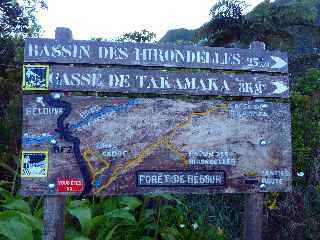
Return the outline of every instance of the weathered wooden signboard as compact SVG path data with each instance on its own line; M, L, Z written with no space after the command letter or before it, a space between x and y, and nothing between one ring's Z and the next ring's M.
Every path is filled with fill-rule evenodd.
M183 193L238 192L289 191L291 187L291 159L290 116L289 105L282 103L243 101L202 101L155 98L151 99L141 98L117 98L64 96L57 94L44 96L26 95L23 100L22 177L22 193L35 195L72 193L77 195L82 192L98 194L137 194L162 192Z
M290 107L289 103L253 101L196 100L191 97L169 99L163 97L170 94L199 95L267 97L289 98L288 61L287 54L276 51L266 51L264 43L252 42L249 49L219 48L157 44L120 43L100 41L78 41L72 39L72 32L65 28L56 28L56 39L27 39L25 45L22 90L57 91L41 95L24 95L23 100L23 127L21 165L21 193L27 195L45 195L44 222L44 239L63 239L64 195L81 195L92 194L103 195L169 193L229 193L242 192L251 193L245 208L244 239L261 239L263 198L258 192L286 192L291 190L292 173L291 166L291 138ZM72 91L95 92L121 92L124 97L70 96ZM127 98L123 93L150 93L161 95L156 98Z
M288 70L287 54L276 51L266 51L260 43L254 42L249 49L235 49L153 44L115 43L100 41L77 41L70 38L71 32L65 31L58 39L27 39L25 46L25 62L22 86L24 90L43 90L60 92L44 95L23 96L23 126L21 171L22 183L21 193L34 195L103 194L107 195L169 192L173 193L256 192L291 191L291 157L290 104L252 101L209 101L156 98L147 98L64 96L61 92L84 91L105 92L198 95L268 97L289 98L289 89ZM234 70L238 72L215 72L211 69Z
M262 49L210 48L212 47L186 46L182 46L162 44L121 43L98 41L81 41L62 39L28 39L25 44L24 58L25 62L48 63L67 63L104 64L129 65L154 66L196 68L221 69L244 70L263 72L267 72L288 73L288 62L287 55L278 51L266 51Z
M109 92L142 93L171 94L208 95L233 96L279 97L289 97L289 83L288 76L275 76L264 74L247 74L219 73L207 72L195 73L184 71L163 71L114 68L81 67L54 65L50 66L34 65L24 65L24 89L35 89L33 83L35 78L40 78L42 75L42 83L48 82L42 85L42 90L71 91L86 91Z

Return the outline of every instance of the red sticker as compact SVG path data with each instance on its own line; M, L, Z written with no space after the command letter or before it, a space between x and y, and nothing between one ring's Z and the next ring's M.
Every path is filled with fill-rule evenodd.
M57 192L82 192L83 188L83 181L78 179L72 178L70 179L58 179L57 182Z

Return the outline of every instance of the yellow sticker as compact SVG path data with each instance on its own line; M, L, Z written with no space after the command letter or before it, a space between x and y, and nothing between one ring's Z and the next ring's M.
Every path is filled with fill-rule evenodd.
M23 80L22 89L25 90L48 90L49 80L49 65L24 65L23 68Z
M48 151L22 151L21 168L21 177L47 177L48 169Z

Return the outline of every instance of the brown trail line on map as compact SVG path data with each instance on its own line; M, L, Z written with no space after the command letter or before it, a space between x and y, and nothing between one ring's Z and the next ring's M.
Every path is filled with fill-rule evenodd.
M176 153L180 158L183 162L185 167L189 167L187 166L189 165L187 156L179 149L174 144L167 142L164 143L167 148L172 151Z
M93 178L92 182L94 183L96 179L96 176L102 173L107 169L110 167L110 163L103 159L99 154L94 151L90 149L86 149L83 154L84 159L87 163L89 167L89 169L91 173ZM90 156L93 157L91 156L95 157L95 160L104 164L105 166L101 168L100 167L98 171L95 171L94 167L92 166Z
M257 103L250 101L180 101L176 102L168 99L144 99L128 102L128 98L115 98L77 97L77 99L65 97L65 101L72 103L72 111L66 122L73 126L74 136L79 138L81 142L80 150L89 173L91 183L95 186L95 191L107 183L98 195L110 195L124 193L129 194L160 191L175 192L180 192L179 188L164 187L160 189L148 187L136 187L137 176L136 171L151 170L159 172L177 170L184 171L213 170L217 169L225 171L228 178L225 188L189 188L187 192L239 192L260 191L257 184L248 185L242 182L252 171L263 182L267 183L266 191L290 191L290 125L286 122L290 121L289 105L281 103ZM58 114L49 113L44 116L42 109L48 109L36 101L40 97L24 96L23 121L24 128L23 137L23 151L44 150L49 149L49 155L48 180L22 178L22 194L48 194L47 182L55 183L57 178L82 178L77 162L72 153L68 153L69 144L58 138L54 133ZM40 143L38 139L42 139L44 133L57 138L57 150L45 139ZM228 108L221 110L226 102ZM286 173L279 176L278 171ZM184 187L181 192L185 191Z
M194 116L205 116L220 109L225 109L227 106L227 104L222 104L212 108L204 112L192 112L187 118L187 119L178 124L176 127L170 130L168 134L157 139L157 141L150 145L144 148L137 157L135 157L124 164L118 164L115 169L111 176L100 188L95 191L95 193L99 193L104 189L109 187L121 174L126 173L129 169L137 166L149 155L157 148L161 145L171 146L170 150L174 149L174 150L181 158L181 151L177 147L170 143L173 137L177 134L177 130L182 128L191 122ZM186 165L186 159L182 158L183 161Z

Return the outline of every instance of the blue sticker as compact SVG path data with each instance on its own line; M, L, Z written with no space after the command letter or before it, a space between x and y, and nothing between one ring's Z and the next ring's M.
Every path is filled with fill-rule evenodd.
M97 188L101 187L102 184L100 179L96 179L95 181L95 185Z

